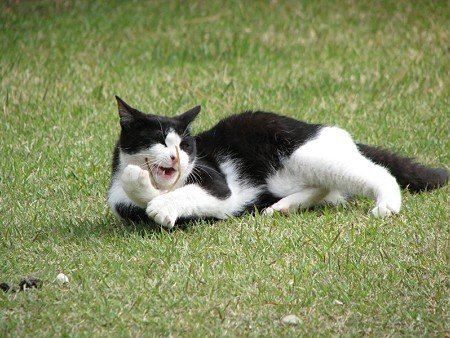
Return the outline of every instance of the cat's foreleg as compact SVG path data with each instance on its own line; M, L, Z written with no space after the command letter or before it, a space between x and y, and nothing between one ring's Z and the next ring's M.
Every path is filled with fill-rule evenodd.
M318 187L307 187L296 193L291 194L281 199L277 202L271 206L265 209L264 214L270 216L276 211L282 214L286 214L311 207L317 204L327 195L329 191L327 189Z
M173 228L178 218L211 218L224 219L240 211L242 206L237 199L232 196L222 199L212 195L201 187L195 184L189 184L180 188L161 195L151 200L148 204L146 210L148 216L160 225L168 229Z
M161 192L152 186L151 181L150 182L149 172L140 168L139 166L133 165L128 165L124 170L121 179L121 184L123 189L129 198L138 206L145 209L150 201L161 194Z

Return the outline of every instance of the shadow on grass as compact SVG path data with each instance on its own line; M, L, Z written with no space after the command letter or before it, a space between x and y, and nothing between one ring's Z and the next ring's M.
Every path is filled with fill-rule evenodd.
M131 235L138 235L147 238L152 238L174 233L181 232L186 234L201 231L206 227L214 226L217 223L223 222L223 220L213 219L190 219L180 220L173 229L168 230L160 226L153 222L148 223L140 222L127 222L118 219L112 214L107 209L91 217L89 215L75 216L64 220L61 225L64 231L74 240L92 239L120 237L127 237ZM237 218L250 221L255 218L257 223L264 219L268 222L274 222L285 220L291 217L299 216L303 215L304 219L319 218L324 216L329 217L333 214L332 210L339 210L335 212L349 212L349 209L361 209L361 206L357 207L358 201L352 199L346 205L334 206L318 206L292 214L284 215L277 213L269 218L256 210L247 212Z
M96 237L97 238L117 237L118 236L126 237L132 234L136 234L147 238L178 232L183 232L188 233L193 231L200 226L210 226L218 220L210 219L194 220L190 219L182 220L176 224L174 228L168 230L160 226L153 222L149 223L139 222L127 222L118 219L108 211L91 218L75 217L64 222L71 237L79 239Z

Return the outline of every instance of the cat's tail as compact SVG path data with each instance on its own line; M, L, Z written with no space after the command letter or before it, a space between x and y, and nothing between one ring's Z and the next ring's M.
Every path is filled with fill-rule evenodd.
M399 185L403 188L405 188L414 193L426 190L433 190L445 185L449 179L449 172L444 168L433 168L415 162L413 158L404 157L389 151L375 147L362 144L356 144L360 152L375 163L381 165L389 170L391 174L395 177Z

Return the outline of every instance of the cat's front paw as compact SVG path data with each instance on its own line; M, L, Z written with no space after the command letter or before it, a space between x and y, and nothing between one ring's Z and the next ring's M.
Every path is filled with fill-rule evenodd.
M130 199L140 206L145 207L149 201L160 194L159 190L155 189L151 183L148 171L142 169L138 166L134 165L128 165L124 170L121 179L122 187Z
M138 190L143 188L147 188L150 184L150 180L149 176L148 171L142 169L138 166L134 165L128 165L124 170L121 179L123 187L125 191Z
M178 212L177 214L176 208L173 202L170 198L167 198L167 195L162 195L152 200L148 203L146 211L149 217L153 219L156 223L162 226L167 229L173 228L178 217Z

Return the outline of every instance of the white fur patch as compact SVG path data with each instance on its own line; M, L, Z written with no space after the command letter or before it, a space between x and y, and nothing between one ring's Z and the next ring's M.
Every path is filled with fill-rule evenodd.
M170 228L174 226L176 219L194 217L198 218L205 217L214 217L220 219L224 219L238 214L243 211L244 207L252 203L263 190L259 187L254 187L242 180L238 178L237 170L238 166L232 160L226 160L219 166L226 178L227 184L231 191L231 195L225 199L220 199L212 195L196 184L190 184L163 195L156 197L148 204L147 211L148 215L154 219L157 223L165 227Z
M170 130L167 134L165 141L166 146L170 149L174 149L177 145L179 147L181 140L180 136L174 131L172 130Z
M309 207L313 198L308 199L303 195L295 195L311 188L319 188L331 192L315 204L335 200L340 203L343 199L338 197L348 194L355 195L362 195L376 199L377 207L372 211L375 216L385 216L391 213L398 213L401 205L401 196L399 187L394 177L383 167L375 164L360 154L350 135L345 131L337 127L324 127L314 139L299 147L290 157L285 160L281 169L267 179L268 190L281 198L292 195L300 198L291 202L295 204L304 199L305 207ZM295 208L283 204L283 208Z
M142 208L146 208L147 204L151 200L155 197L161 194L161 192L152 186L149 175L149 172L140 168L140 167L133 165L128 165L125 169L122 175L121 180L122 187L125 192L130 199L137 205Z
M125 192L122 188L120 181L114 178L111 186L108 191L108 204L113 213L118 217L120 217L116 210L116 205L120 204L121 203L131 203L131 201L128 197Z
M116 210L115 206L122 203L125 204L129 204L133 203L131 200L123 189L121 181L121 177L123 173L124 168L123 161L123 157L121 154L120 159L120 166L116 169L118 169L114 174L111 185L108 191L108 204L110 208L117 217L120 217Z

